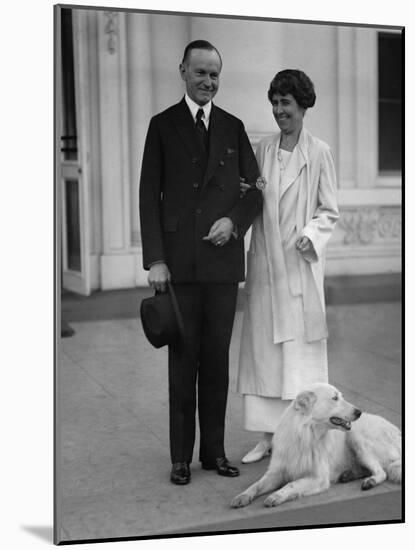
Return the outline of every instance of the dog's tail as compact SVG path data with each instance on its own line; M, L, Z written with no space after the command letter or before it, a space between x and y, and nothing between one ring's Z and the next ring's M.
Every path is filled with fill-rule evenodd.
M401 476L402 478L401 469L401 459L398 459L390 463L386 469L388 480L398 483L401 483Z

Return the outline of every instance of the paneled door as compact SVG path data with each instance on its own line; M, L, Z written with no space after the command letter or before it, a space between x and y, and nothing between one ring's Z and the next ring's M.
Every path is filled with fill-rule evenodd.
M57 41L57 49L60 53L57 57L57 85L56 96L57 100L56 125L56 135L60 141L57 166L57 179L60 214L61 242L61 266L62 288L84 295L90 295L89 207L88 194L88 141L89 132L87 112L88 112L88 91L86 41L83 25L82 12L68 8L59 8L56 15Z

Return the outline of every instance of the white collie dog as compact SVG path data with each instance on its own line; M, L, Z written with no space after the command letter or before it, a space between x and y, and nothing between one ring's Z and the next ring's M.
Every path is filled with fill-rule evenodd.
M363 478L362 489L367 490L387 480L401 482L401 434L399 429L380 416L364 413L343 399L341 392L329 384L314 384L300 393L287 409L278 424L272 440L272 454L268 469L262 478L232 500L231 507L236 508L246 506L257 496L273 491L265 500L265 506L276 506L293 499L322 492L328 489L331 483L342 482Z

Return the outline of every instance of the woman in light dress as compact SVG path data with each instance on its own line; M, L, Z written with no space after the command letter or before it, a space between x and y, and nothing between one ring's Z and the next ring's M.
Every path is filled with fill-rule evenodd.
M272 435L283 412L300 390L311 382L328 382L327 351L327 332L323 286L325 249L339 215L336 197L336 177L332 154L328 145L311 134L302 124L307 109L313 106L316 98L313 84L307 75L299 70L285 70L278 73L271 82L268 94L274 116L280 131L264 139L259 143L256 154L263 181L264 204L262 213L254 222L248 258L248 269L245 288L246 298L241 343L237 389L244 397L244 425L246 429L264 433L257 445L241 459L243 463L255 462L270 453Z

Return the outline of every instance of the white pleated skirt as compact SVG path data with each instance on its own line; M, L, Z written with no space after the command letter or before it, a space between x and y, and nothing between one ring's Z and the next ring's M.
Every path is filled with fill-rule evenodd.
M261 361L266 361L266 372L274 385L279 387L279 396L272 397L259 394L244 394L244 428L251 431L260 431L273 432L284 411L299 392L312 383L319 382L328 382L327 347L327 339L307 343L305 336L302 296L291 296L291 304L294 320L294 340L278 344L272 343L271 335L264 335L261 347ZM253 350L248 350L242 354L242 360L249 360L252 367L257 363L249 353ZM267 377L263 376L261 379L263 384L267 385Z
M244 395L243 407L244 421L244 426L245 430L273 433L281 417L286 409L292 401L290 400L283 400L278 398L257 396L255 395Z

